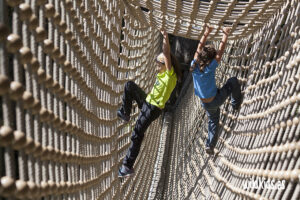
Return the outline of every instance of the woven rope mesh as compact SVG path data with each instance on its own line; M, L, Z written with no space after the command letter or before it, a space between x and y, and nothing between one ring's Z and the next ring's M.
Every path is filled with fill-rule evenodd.
M0 199L183 199L300 199L299 121L300 83L300 34L299 21L300 5L298 0L287 1L273 0L216 1L178 0L145 1L127 0L8 0L0 2L0 126ZM207 133L207 119L198 99L193 95L193 86L186 81L186 94L182 95L177 108L168 120L161 117L151 125L145 135L140 154L135 165L136 176L121 181L117 177L117 171L130 144L130 136L139 112L136 104L129 123L124 123L117 118L116 111L120 104L125 82L132 79L148 94L155 80L154 58L161 50L161 38L158 29L164 27L170 34L195 39L202 37L204 22L217 26L209 39L217 46L222 35L220 29L224 24L234 28L217 74L217 83L220 87L230 76L237 76L241 83L245 99L239 112L233 112L228 100L221 108L221 128L216 157L208 157L203 149ZM245 187L245 182L259 178L284 184L284 189ZM163 176L163 182L159 182L162 175L159 171L163 164L161 160L163 156L168 161ZM168 151L169 157L165 155L164 146Z

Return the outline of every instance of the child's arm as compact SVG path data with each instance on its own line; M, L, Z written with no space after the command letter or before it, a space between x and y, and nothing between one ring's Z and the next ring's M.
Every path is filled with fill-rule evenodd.
M195 61L198 57L199 52L200 53L202 49L205 45L206 40L208 36L213 29L214 28L207 25L205 25L205 30L204 34L201 38L201 40L200 40L198 45L197 50L194 55L194 56Z
M216 60L219 64L221 61L222 56L224 52L225 47L228 37L229 34L231 29L230 27L224 27L223 30L223 37L221 43L220 43L218 51L215 60L216 58Z
M166 31L165 30L161 30L161 32L163 36L163 51L165 63L165 65L167 69L167 70L171 70L171 63L170 48L168 35Z

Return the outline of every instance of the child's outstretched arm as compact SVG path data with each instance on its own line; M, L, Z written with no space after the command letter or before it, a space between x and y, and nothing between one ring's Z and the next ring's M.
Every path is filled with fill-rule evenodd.
M167 70L171 70L171 62L170 47L169 41L168 34L165 30L161 30L161 32L163 36L163 51L165 63L165 65L167 69Z
M223 30L223 37L221 43L220 43L218 51L216 56L216 60L219 64L221 61L222 55L223 55L226 44L228 38L229 32L230 34L231 28L229 27L224 27Z
M202 49L205 45L206 40L208 36L213 29L214 28L207 25L205 25L205 30L204 34L201 38L201 40L200 40L196 51L194 55L194 57L195 61L198 57L198 55Z

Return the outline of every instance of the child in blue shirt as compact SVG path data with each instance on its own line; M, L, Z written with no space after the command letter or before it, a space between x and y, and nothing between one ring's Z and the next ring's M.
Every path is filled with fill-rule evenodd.
M206 111L208 118L208 138L206 142L206 151L209 155L214 153L214 148L217 142L219 125L220 107L225 101L228 96L231 96L231 102L233 109L238 110L241 104L242 100L241 87L236 77L229 78L223 87L219 89L216 85L215 74L216 69L221 61L222 56L224 51L226 42L231 29L229 27L223 28L223 37L217 52L212 45L205 45L206 40L208 36L213 29L212 27L206 26L205 28L205 32L200 41L196 53L195 51L194 59L191 63L190 69L192 72L195 93L201 100L201 104Z

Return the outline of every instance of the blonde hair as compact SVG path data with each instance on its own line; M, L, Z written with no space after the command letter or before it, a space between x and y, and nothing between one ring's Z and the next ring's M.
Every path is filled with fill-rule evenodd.
M180 65L176 57L171 53L170 55L171 59L171 64L173 67L177 77L177 79L180 83L182 75L182 73L180 67ZM156 58L157 61L163 64L165 64L165 59L164 61L165 56L164 56L163 52L159 54Z

